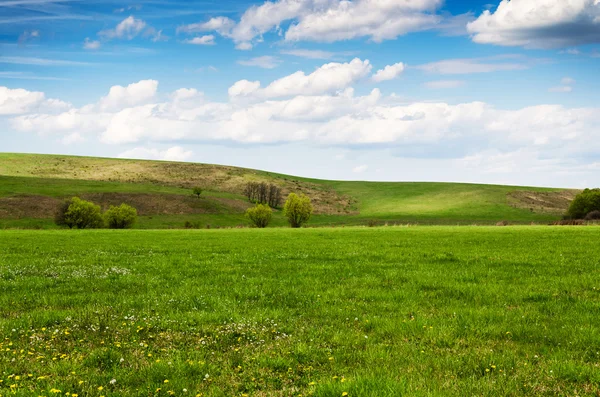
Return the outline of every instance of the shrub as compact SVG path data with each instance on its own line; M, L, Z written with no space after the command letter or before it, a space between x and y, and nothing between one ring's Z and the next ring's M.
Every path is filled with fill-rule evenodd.
M249 218L253 225L259 228L265 228L270 223L272 216L272 209L267 205L262 204L258 204L253 208L248 209L246 212L246 217Z
M185 221L184 226L187 229L200 229L200 223L199 221L195 222L189 221Z
M310 198L304 195L299 196L294 193L290 193L284 205L284 214L287 218L292 228L299 228L309 220L313 211L313 207Z
M126 229L130 228L134 225L137 220L137 210L133 207L123 203L119 207L114 206L110 206L108 210L105 212L104 216L107 226L112 229Z
M570 206L567 214L570 218L575 219L582 219L591 212L596 211L600 211L600 189L585 189L582 193L578 194L573 201Z
M103 225L103 219L100 207L91 202L83 200L77 197L73 197L71 200L67 210L64 214L64 224L70 227L74 227L78 229L93 228L101 228Z
M591 221L600 220L600 212L599 210L596 210L592 211L586 215L585 220Z
M193 194L197 196L199 198L203 191L201 187L194 187L193 190Z
M66 214L72 202L72 199L68 199L61 203L55 214L54 220L56 225L61 226L68 226L70 229L74 227L72 220L67 218Z
M500 221L496 223L496 226L508 226L509 224L509 222L507 221Z
M368 227L376 227L378 225L378 221L373 219L369 219L367 223Z

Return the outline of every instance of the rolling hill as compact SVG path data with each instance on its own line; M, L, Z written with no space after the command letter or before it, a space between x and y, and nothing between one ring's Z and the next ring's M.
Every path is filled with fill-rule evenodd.
M311 197L315 206L315 214L310 224L314 226L335 225L358 225L370 223L467 224L492 224L504 220L517 224L549 222L560 218L577 192L574 190L454 183L329 181L305 178L243 168L205 164L49 155L0 153L0 228L53 228L53 213L63 199L76 195L100 204L103 208L124 202L137 207L140 217L137 228L182 228L186 221L202 227L233 227L247 224L243 212L251 205L243 195L244 186L250 181L263 181L278 184L285 194L292 192L304 193ZM274 217L273 226L285 226L285 219L278 210ZM195 186L200 186L205 190L200 199L191 195L191 188Z

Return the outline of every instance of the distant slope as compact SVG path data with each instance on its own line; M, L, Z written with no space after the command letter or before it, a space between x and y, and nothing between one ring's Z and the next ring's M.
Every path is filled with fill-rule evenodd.
M515 223L546 222L559 218L577 191L556 189L449 183L409 183L328 181L297 177L243 168L205 164L46 155L0 153L0 227L52 227L52 213L63 198L77 195L96 202L104 206L126 202L136 206L142 216L138 227L146 228L182 227L186 220L202 226L234 226L247 223L242 214L250 205L243 195L243 189L249 181L263 181L279 185L285 193L296 192L308 194L315 204L316 213L311 223L315 225L336 224L365 224L369 221L397 223L446 224L494 223L503 219ZM201 199L192 198L190 188L194 186L201 186L205 191ZM285 225L282 214L276 212L274 225Z

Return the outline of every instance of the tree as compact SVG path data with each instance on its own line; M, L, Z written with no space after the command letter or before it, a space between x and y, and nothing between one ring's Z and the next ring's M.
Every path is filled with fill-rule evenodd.
M313 207L310 198L304 195L299 196L294 193L290 193L284 205L284 215L288 218L291 228L299 228L309 220L313 211Z
M71 219L67 219L66 214L69 208L72 203L72 199L67 199L61 203L55 214L54 220L56 225L61 226L67 226L72 229L74 225Z
M582 193L578 194L572 202L567 213L568 216L572 219L583 219L590 213L597 210L600 210L600 189L585 189Z
M246 186L244 193L246 195L250 202L260 204L268 204L271 208L275 208L279 207L281 200L281 189L274 184L268 184L264 182L249 182Z
M69 206L64 215L64 220L65 224L72 228L75 227L78 229L93 228L101 228L103 225L103 219L100 207L91 202L83 200L77 197L73 197Z
M137 210L133 207L123 203L119 207L114 206L110 206L108 210L104 214L105 221L108 227L112 229L126 229L130 228L134 225L137 220Z
M203 191L201 187L194 187L193 190L193 194L197 196L199 198Z
M267 205L261 204L257 204L255 207L251 208L246 211L246 217L250 219L250 220L255 226L259 228L263 228L267 227L271 220L272 216L272 209Z

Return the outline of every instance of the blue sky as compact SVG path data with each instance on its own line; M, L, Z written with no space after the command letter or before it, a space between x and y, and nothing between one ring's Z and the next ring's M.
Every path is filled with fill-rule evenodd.
M377 0L177 1L144 1L0 0L0 151L53 153L161 159L227 164L330 179L455 181L573 187L600 186L600 2L596 0L517 0L507 1Z

